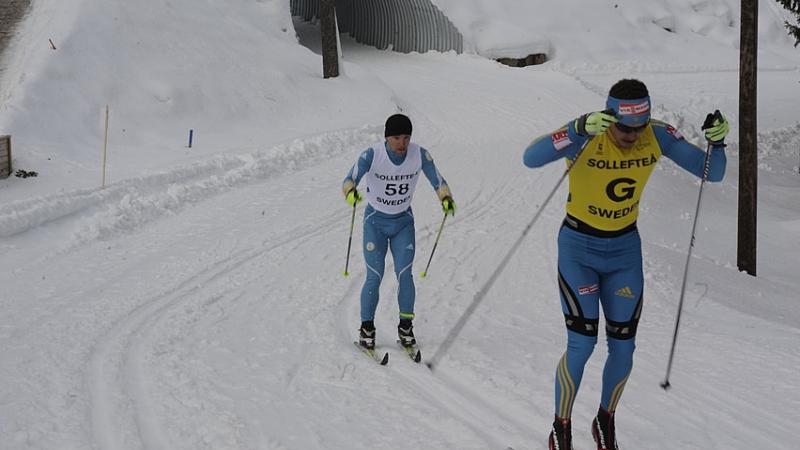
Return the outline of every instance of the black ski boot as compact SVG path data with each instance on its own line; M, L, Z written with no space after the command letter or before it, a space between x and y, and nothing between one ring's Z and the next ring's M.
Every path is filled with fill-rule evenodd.
M367 349L375 349L375 340L376 332L375 327L373 321L363 321L359 330L359 345Z
M592 423L592 434L597 446L597 450L618 450L615 434L615 428L614 413L609 413L600 407L597 414Z
M400 343L404 348L414 347L416 343L415 337L413 331L412 319L400 319L398 327L398 335Z
M549 450L573 450L572 444L571 421L569 418L561 418L556 415L554 420L552 430L549 436Z

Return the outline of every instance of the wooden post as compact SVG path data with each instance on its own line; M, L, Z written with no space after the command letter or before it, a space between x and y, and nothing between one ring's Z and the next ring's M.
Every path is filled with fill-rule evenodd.
M11 137L10 135L0 136L0 178L7 178L11 175L12 171Z
M107 154L108 136L109 114L109 108L106 104L105 111L105 122L104 141L102 157L102 179L101 188L104 189L106 182L106 176Z
M741 5L739 116L739 164L738 226L737 247L737 267L753 276L756 276L757 223L757 177L758 173L757 122L757 48L758 26L758 0L742 0Z
M335 0L320 0L319 14L321 34L323 65L323 74L324 78L338 77L339 73L338 59L337 30L335 11Z

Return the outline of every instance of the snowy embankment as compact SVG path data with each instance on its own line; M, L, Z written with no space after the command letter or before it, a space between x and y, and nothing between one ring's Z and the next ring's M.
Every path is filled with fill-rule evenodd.
M343 130L292 142L249 154L223 155L187 165L172 167L168 170L140 177L127 179L102 188L62 192L52 195L18 201L0 205L0 237L10 237L50 223L55 227L64 222L73 230L63 243L65 251L75 245L98 239L108 239L121 232L132 232L144 225L165 215L177 214L186 205L244 185L263 181L275 175L285 175L329 157L340 155L352 148L376 141L380 135L378 130L367 127L355 130Z

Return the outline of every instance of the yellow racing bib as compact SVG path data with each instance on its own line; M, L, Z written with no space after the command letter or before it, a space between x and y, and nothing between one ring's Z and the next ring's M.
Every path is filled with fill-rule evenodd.
M641 195L648 180L661 154L652 126L648 125L632 149L624 150L618 147L612 139L610 131L595 137L589 142L573 168L569 171L569 198L566 208L568 214L599 230L608 231L616 231L632 224L637 220Z

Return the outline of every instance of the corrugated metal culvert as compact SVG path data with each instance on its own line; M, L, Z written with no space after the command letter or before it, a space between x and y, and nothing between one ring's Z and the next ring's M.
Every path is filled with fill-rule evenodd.
M391 48L396 51L406 53L414 51L422 53L431 50L444 52L454 50L460 54L463 50L463 38L460 32L439 9L428 0L335 0L339 31L348 33L359 42L382 49ZM291 14L309 20L317 16L319 9L319 0L290 0Z

